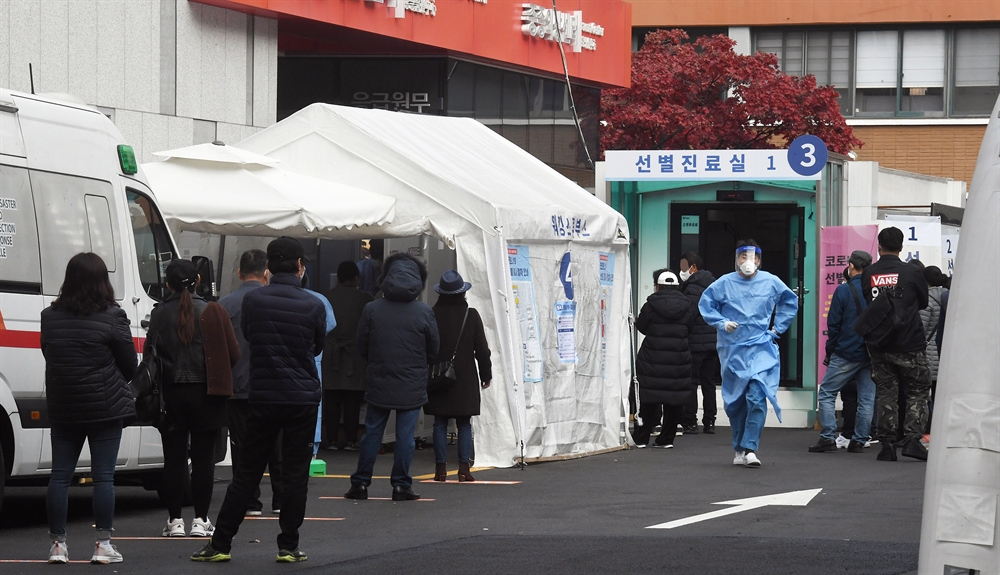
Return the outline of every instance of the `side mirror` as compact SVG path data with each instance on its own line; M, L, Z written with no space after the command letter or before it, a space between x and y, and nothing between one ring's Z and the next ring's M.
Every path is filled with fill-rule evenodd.
M203 256L193 256L192 260L201 279L201 283L196 290L197 295L208 301L216 301L218 297L217 285L215 279L213 263L210 258Z

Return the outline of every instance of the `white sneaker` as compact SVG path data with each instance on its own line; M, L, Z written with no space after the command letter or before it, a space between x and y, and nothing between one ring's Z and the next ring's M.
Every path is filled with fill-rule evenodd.
M735 456L733 461L733 465L741 466L746 464L746 459L744 451L736 451Z
M761 467L761 462L757 456L755 452L747 452L745 455L745 467L751 467L756 468Z
M263 515L261 510L248 510L245 515L254 517Z
M50 553L48 562L51 564L64 564L69 562L68 554L68 548L66 542L60 541L52 541L50 549Z
M183 537L186 535L185 530L185 522L181 517L176 519L170 519L167 524L162 533L162 536L167 537Z
M94 555L92 556L91 563L94 564L104 564L119 563L123 562L123 556L118 552L117 548L110 543L110 541L101 541L96 543Z
M864 448L870 448L873 442L871 440L864 442ZM877 443L877 440L873 441Z
M197 517L193 519L190 534L191 537L211 537L214 533L215 528L212 524L209 519L202 519Z
M838 434L835 440L838 449L846 449L850 443L850 440L846 438L841 434Z

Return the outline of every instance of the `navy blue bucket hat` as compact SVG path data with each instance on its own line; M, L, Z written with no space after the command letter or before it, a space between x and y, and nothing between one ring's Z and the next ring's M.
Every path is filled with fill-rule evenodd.
M442 295L449 295L463 293L469 290L471 286L470 282L465 282L461 275L456 270L449 270L442 275L440 279L440 283L434 286L434 291Z

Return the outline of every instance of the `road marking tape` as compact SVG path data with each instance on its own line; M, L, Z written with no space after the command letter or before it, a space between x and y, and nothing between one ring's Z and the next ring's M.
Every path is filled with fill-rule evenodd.
M520 484L522 481L510 481L488 480L477 480L470 482L469 481L461 482L457 480L448 480L444 482L436 482L432 479L427 479L425 480L421 480L420 483L437 483L458 484L460 483L468 485L511 485Z
M355 499L350 499L340 496L320 496L319 499L324 500L353 500ZM391 501L393 499L389 497L369 497L365 500L387 501ZM435 499L431 498L420 498L415 501L435 501Z
M320 517L305 517L304 520L307 521L342 521L346 518L338 517L328 518ZM279 520L279 517L248 516L244 520Z

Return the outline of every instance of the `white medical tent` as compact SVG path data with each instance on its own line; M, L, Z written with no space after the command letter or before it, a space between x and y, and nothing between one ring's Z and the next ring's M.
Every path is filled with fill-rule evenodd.
M280 160L283 169L356 187L396 198L393 222L356 231L356 238L399 238L429 235L456 251L457 270L474 285L467 298L481 312L492 352L493 386L482 393L482 415L474 419L476 466L511 466L524 459L574 456L616 448L626 443L624 427L631 370L629 318L631 291L628 227L623 216L528 153L472 119L429 116L314 104L237 144L241 148ZM568 252L573 290L572 304L560 276L560 266ZM428 278L429 290L437 278Z

